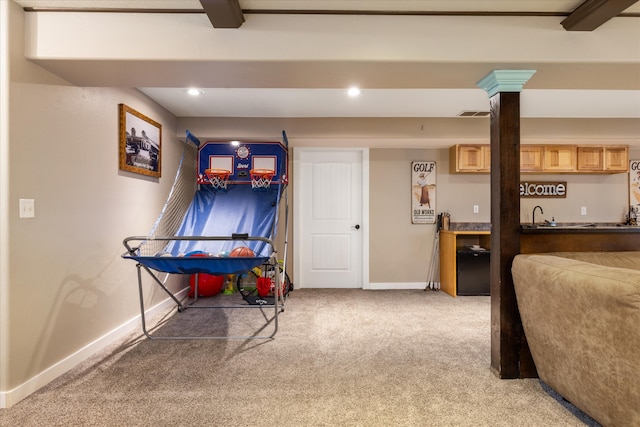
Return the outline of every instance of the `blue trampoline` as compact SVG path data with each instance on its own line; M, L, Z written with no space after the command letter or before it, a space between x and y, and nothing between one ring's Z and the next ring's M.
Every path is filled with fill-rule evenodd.
M283 311L288 292L291 288L286 271L286 257L288 210L287 196L288 172L288 152L286 135L283 131L283 142L200 141L187 131L184 154L168 200L151 232L146 236L129 236L122 242L128 251L121 256L136 262L143 332L148 338L179 339L208 338L271 338L277 333L279 312ZM273 324L272 334L263 335L194 337L190 336L153 336L146 327L142 279L142 271L148 273L156 284L175 302L178 313L190 308L256 308L262 310L273 306L273 316L264 316L266 323ZM198 299L198 273L237 277L238 285L247 274L257 277L269 275L271 290L269 295L248 295L240 291L242 306L194 304ZM169 274L196 274L194 298L181 299L164 284ZM285 221L284 260L278 260L275 241L281 214ZM232 256L240 248L245 248L240 256ZM280 212L284 201L284 213Z

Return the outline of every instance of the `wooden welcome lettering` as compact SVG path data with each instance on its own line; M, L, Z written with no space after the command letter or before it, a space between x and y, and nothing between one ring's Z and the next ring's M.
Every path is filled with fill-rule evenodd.
M567 190L567 182L520 182L520 198L566 198Z

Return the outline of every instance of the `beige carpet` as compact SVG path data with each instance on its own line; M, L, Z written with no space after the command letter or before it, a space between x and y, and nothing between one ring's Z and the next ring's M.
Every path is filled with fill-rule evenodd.
M582 422L544 390L538 380L499 380L490 371L490 297L450 297L438 291L294 290L280 319L280 328L275 339L266 341L224 340L153 341L134 336L93 358L11 408L0 410L0 426L518 426L585 426ZM165 320L158 333L174 332L183 328L206 334L218 331L236 333L258 324L259 310L213 310L191 309Z

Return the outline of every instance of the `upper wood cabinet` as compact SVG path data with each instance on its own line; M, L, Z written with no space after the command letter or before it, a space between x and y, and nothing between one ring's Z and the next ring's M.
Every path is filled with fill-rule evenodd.
M490 145L455 145L450 148L450 173L469 173L490 172Z
M577 170L581 172L602 173L615 173L628 171L628 146L577 146Z
M544 145L544 158L543 171L555 173L572 172L576 172L577 160L577 151L576 146L550 145Z
M603 173L621 173L629 171L628 146L611 146L541 145L534 145L522 144L520 148L520 167L521 173L533 174L537 173L546 174L578 173L582 174ZM490 173L490 145L486 144L477 145L455 145L450 148L450 173Z
M600 146L577 146L577 169L580 171L604 171L604 147Z
M538 145L520 145L520 168L521 172L540 172L543 170L544 146Z
M604 170L608 172L627 172L629 169L629 159L628 146L604 146Z

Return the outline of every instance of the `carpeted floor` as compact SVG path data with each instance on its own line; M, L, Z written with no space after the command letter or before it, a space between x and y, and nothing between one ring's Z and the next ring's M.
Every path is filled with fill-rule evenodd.
M285 312L280 315L280 329L273 340L215 340L155 341L133 336L82 364L11 408L0 410L0 426L423 426L585 426L584 422L543 388L538 380L499 380L490 371L490 297L450 297L440 292L422 291L302 290L292 291ZM165 334L186 328L189 333L241 333L259 324L260 310L199 310L193 309L164 320L157 333Z

